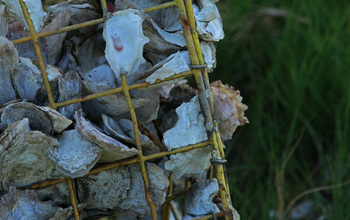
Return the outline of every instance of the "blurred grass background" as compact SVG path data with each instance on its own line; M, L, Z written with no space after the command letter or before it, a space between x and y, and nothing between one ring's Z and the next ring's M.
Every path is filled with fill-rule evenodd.
M306 203L311 204L311 210L304 215L299 215L300 219L350 219L350 175L350 76L349 72L350 50L350 3L343 1L317 0L311 1L243 0L222 0L218 5L224 23L225 39L218 43L217 54L218 66L210 76L212 81L219 79L241 91L243 101L249 108L246 114L251 123L238 128L231 141L225 143L227 147L226 155L229 160L227 168L233 205L240 214L242 219L289 219L293 210L297 211L296 207L307 209ZM303 196L291 203L299 194L304 192ZM309 188L316 192L308 193Z

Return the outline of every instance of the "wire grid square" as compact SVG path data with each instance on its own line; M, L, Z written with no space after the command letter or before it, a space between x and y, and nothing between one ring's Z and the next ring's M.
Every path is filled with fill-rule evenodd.
M152 219L157 219L157 211L152 200L147 174L145 166L145 161L195 149L210 145L213 152L213 157L212 164L210 168L210 177L212 177L214 169L218 180L220 195L225 211L221 211L214 216L210 215L197 219L208 219L222 216L226 219L232 219L231 207L231 201L225 167L220 161L224 161L225 157L221 140L217 127L217 123L213 119L213 108L214 108L210 91L208 74L205 65L199 42L191 0L176 0L154 6L149 8L143 9L145 13L170 7L178 7L179 15L192 65L191 71L181 73L163 80L159 80L152 84L156 84L181 77L193 76L197 84L200 104L205 120L209 139L210 140L169 151L157 153L145 156L143 155L140 141L138 124L135 112L131 102L129 91L133 89L145 88L150 84L142 83L128 85L126 81L126 77L122 75L122 86L117 88L79 98L57 103L54 100L49 83L43 59L38 41L40 38L74 30L102 23L106 20L107 12L107 7L106 0L100 0L104 17L97 19L61 28L46 32L36 33L25 4L23 0L19 0L24 15L30 31L30 36L11 41L15 44L22 43L28 41L33 41L49 102L49 106L53 109L76 103L82 102L117 93L124 93L131 117L134 131L137 148L140 152L137 157L120 161L97 168L92 169L87 175L96 173L121 166L136 163L140 165L145 188L145 194L147 202L151 210ZM49 180L23 187L21 188L35 189L44 187L63 182L67 182L75 219L79 219L79 215L75 193L73 187L72 178ZM172 174L169 178L170 184L168 190L165 203L163 205L163 219L169 219L170 213L169 202L178 197L186 194L186 190L190 187L190 181L186 182L185 191L173 195L172 188L173 190Z

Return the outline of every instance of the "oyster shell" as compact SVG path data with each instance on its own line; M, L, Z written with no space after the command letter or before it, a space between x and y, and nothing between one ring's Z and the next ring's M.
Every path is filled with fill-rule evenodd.
M58 79L59 96L58 101L59 102L67 101L73 99L81 97L82 89L82 82L80 77L78 73L74 71L68 71L64 76L60 76ZM77 103L66 106L64 106L60 108L58 108L58 112L59 112L64 116L69 119L72 119L75 112L76 110L80 116L82 113L82 105L81 103Z
M224 38L224 35L222 21L218 10L215 4L212 0L199 0L199 7L195 4L193 4L193 8L196 22L197 26L197 30L200 37L206 41L216 41L216 42Z
M41 29L43 26L45 17L48 14L43 11L42 5L40 0L23 0L23 1L27 8L27 10L33 23L35 31L39 33ZM18 0L1 0L2 3L6 5L6 9L9 14L13 19L22 23L26 26L27 30L29 30L28 26L21 8L20 4Z
M101 172L83 177L77 180L78 188L78 195L82 203L86 203L86 208L91 209L98 209L102 210L115 209L121 202L123 200L127 198L129 193L130 188L131 180L130 172L128 167L117 167L117 168Z
M75 130L64 131L58 140L60 144L59 146L51 150L49 155L52 160L56 163L57 170L67 176L74 178L83 176L89 172L97 162L102 154L102 150L97 146L86 140L80 135L78 131L74 129Z
M184 72L192 70L189 66L190 62L190 58L188 52L189 51L182 51L171 55L164 61L158 64L154 67L156 70L150 76L146 78L146 82L152 84L156 81L159 80L163 80L170 77L178 74ZM176 80L180 82L181 79ZM174 83L173 80L172 83Z
M166 161L164 165L166 170L173 173L174 182L177 183L184 182L185 178L194 177L202 180L206 179L207 171L210 167L210 163L211 153L209 145L208 147L205 147L185 152L174 154L170 156L170 160Z
M7 105L3 110L3 114L1 116L1 123L5 125L9 125L24 118L28 118L29 120L30 126L32 130L37 130L41 131L46 134L51 134L51 132L56 133L60 133L70 125L72 121L59 114L58 112L54 110L49 107L40 107L28 102L22 102L20 103L15 103Z
M21 190L17 190L15 187L11 186L6 194L1 197L0 202L0 219L32 219L45 220L51 218L55 214L58 207L53 206L51 201L46 201L44 202L37 199L36 193L32 190L27 190L23 191Z
M130 216L132 215L137 216L151 216L151 211L149 207L145 198L144 184L141 174L140 176L141 171L140 166L137 164L127 166L129 170L131 177L131 183L130 188L128 192L128 197L121 202L116 208L120 214L121 213L126 214ZM160 207L164 203L167 189L169 185L169 182L162 169L156 165L152 163L145 163L150 185L150 189L152 198L155 205L156 209Z
M74 219L74 213L72 205L67 208L58 208L54 216L48 220L59 220ZM87 206L84 204L78 204L77 206L79 213L79 219L84 219L88 217L88 215L86 211L84 211L84 208Z
M17 134L11 139L9 146L0 156L0 177L1 175L0 183L3 190L7 191L11 185L18 187L25 186L37 182L61 176L55 170L55 165L52 160L48 156L49 150L55 146L59 145L58 141L54 138L50 137L39 131L28 131ZM9 142L9 141L4 140L1 142Z
M216 66L216 50L215 45L213 42L209 42L201 41L200 44L204 59L204 63L207 64L207 71L211 73Z
M202 182L196 183L191 186L187 192L187 194L185 200L185 204L184 206L185 212L193 216L194 217L209 214L213 212L216 213L220 212L219 208L212 201L214 197L218 194L219 190L217 179L213 178L215 179L209 179Z
M76 116L76 124L77 122L76 128L83 138L97 145L103 149L101 157L99 161L101 163L106 162L110 162L119 160L127 158L138 154L138 150L134 148L129 148L129 147L99 131L93 127L91 123L84 118L80 116Z
M227 85L223 85L221 81L220 80L210 84L215 109L214 112L216 119L218 123L219 131L221 135L223 141L226 140L231 139L233 134L237 127L246 123L249 123L248 119L244 115L244 111L248 109L248 107L242 103L242 98L239 90L234 90L234 88Z
M137 70L141 64L146 62L142 55L143 51L143 46L150 40L145 37L142 31L142 22L143 20L142 15L139 11L131 9L123 10L113 13L112 17L108 18L105 24L103 32L103 36L106 42L106 47L105 52L107 60L115 74L117 78L121 78L121 75L131 74Z
M0 82L1 80L0 89L0 104L3 104L11 100L16 98L15 90L14 89L12 85L11 77L10 76L13 71L16 67L19 61L18 54L16 49L11 41L2 36L0 36L0 53L1 57L0 62Z
M20 57L20 61L12 76L13 83L16 90L20 98L26 99L31 102L41 105L47 104L48 103L46 91L41 74L39 69L30 59L26 58ZM49 80L53 96L55 97L58 95L57 84L58 79L61 74L57 68L47 64L46 69L47 75Z
M198 96L193 97L188 103L184 103L175 110L179 118L174 127L170 129L163 134L164 140L164 144L167 146L168 150L171 150L193 144L196 144L208 140L206 129L204 122L204 118L201 112L200 105L199 106Z

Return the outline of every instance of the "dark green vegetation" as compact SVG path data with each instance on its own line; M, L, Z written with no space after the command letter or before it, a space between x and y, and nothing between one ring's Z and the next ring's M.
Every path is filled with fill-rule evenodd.
M316 219L322 215L328 219L350 219L350 86L350 4L343 1L284 1L266 0L262 1L244 0L226 0L218 3L223 19L226 38L218 44L218 65L214 73L210 75L212 81L220 79L225 83L232 85L241 91L243 102L250 107L246 113L250 123L238 128L231 141L226 143L226 155L229 160L227 168L233 204L240 214L242 219L277 219L279 217L269 218L270 211L280 212L279 219L288 219L290 212L289 206L291 201L306 190L313 189L313 193L306 194L294 202L293 207L307 200L314 202L312 210L304 219ZM265 7L282 10L280 15L260 11Z

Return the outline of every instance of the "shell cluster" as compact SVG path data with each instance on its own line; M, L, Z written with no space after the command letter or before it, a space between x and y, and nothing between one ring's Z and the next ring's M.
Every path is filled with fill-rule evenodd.
M104 24L93 25L65 33L39 38L39 44L54 102L59 103L120 87L124 75L128 84L147 83L150 87L130 90L130 99L138 120L138 134L134 129L125 95L118 93L60 107L56 110L48 107L49 101L33 43L30 41L14 45L12 41L30 35L29 29L17 0L0 0L0 193L0 219L71 219L73 215L67 184L63 182L43 188L32 190L20 190L32 184L48 180L74 178L74 186L78 201L78 207L81 219L112 215L135 217L151 216L151 211L146 201L145 190L140 165L136 164L127 165L91 174L91 170L112 163L137 157L141 152L146 155L177 149L207 141L208 134L196 89L189 86L184 78L162 81L168 78L191 70L191 62L176 7L171 7L147 13L141 10L165 2L161 0L118 0L108 2L108 13ZM219 189L216 179L206 180L212 152L209 145L193 150L174 154L162 158L150 160L145 164L150 186L149 190L155 206L159 208L164 203L169 185L169 173L173 173L174 183L180 186L188 178L196 178L201 183L193 185L186 200L189 215L197 216L219 211L211 201ZM37 33L50 31L102 17L102 11L85 0L72 0L42 8L42 1L23 0ZM215 45L223 36L221 18L213 0L198 0L193 5L201 46L208 71L212 71L216 64ZM247 108L242 102L238 92L216 81L211 87L220 132L224 140L231 137L237 126L248 122L243 113ZM205 204L207 208L203 210L198 204ZM200 192L207 192L202 197ZM137 148L139 142L142 148Z

